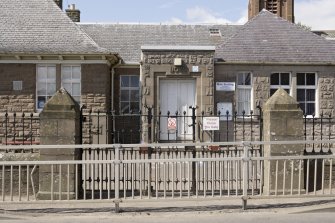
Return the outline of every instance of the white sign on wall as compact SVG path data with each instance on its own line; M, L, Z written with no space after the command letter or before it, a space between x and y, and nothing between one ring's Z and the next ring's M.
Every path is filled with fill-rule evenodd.
M235 91L235 82L216 82L216 91Z
M208 131L210 131L219 130L220 126L220 122L219 117L204 117L203 120L203 130Z
M233 112L232 107L232 103L228 102L220 102L222 103L217 103L217 110L218 114L220 111L220 120L223 121L227 120L227 110L228 112L228 120L231 121L232 119Z

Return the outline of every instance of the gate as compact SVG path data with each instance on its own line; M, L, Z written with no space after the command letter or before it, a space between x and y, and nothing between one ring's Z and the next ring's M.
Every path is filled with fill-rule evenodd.
M119 160L123 163L119 171L119 183L110 174L116 171L115 166L107 163L83 165L83 199L95 199L101 195L106 196L117 188L120 188L120 196L125 198L139 196L148 196L153 193L160 197L167 193L172 196L182 196L182 194L188 194L191 196L207 196L211 194L237 195L241 195L243 187L242 184L243 179L242 164L243 148L240 143L232 143L224 145L217 145L194 146L196 144L158 144L154 146L146 147L142 147L139 145L124 145L119 149L115 147L97 148L87 148L83 149L83 160L95 160L108 161ZM250 164L249 188L253 188L253 193L257 194L260 188L261 165L260 162L256 161ZM260 158L262 155L260 144L252 148L249 152L249 157ZM176 164L172 164L163 160L177 160L181 160ZM229 159L231 160L218 162L205 160L220 159ZM204 161L189 161L198 159ZM136 161L142 163L137 165Z
M262 140L262 111L260 107L257 108L258 112L254 113L252 110L249 115L244 112L241 114L227 112L223 114L219 112L213 113L200 112L196 107L191 106L180 111L168 111L165 113L160 111L156 111L152 108L147 108L143 111L135 112L128 114L121 114L113 112L94 112L90 111L82 114L82 136L84 144L98 144L102 143L109 144L135 144L143 142L150 143L167 142L171 143L188 142L223 142L246 141L258 141ZM216 131L205 130L203 126L204 120L210 117L215 117L219 119L219 123L220 129ZM174 122L176 127L170 128L169 121ZM162 128L165 128L164 135L162 132ZM183 135L179 131L184 131Z

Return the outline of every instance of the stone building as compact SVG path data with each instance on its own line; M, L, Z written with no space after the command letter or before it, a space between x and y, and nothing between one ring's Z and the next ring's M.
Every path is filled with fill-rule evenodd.
M0 112L15 111L39 112L48 98L61 86L65 87L79 103L94 111L128 114L151 107L155 116L169 112L190 115L190 106L197 106L197 115L218 113L218 111L249 115L253 111L257 114L257 106L263 104L280 86L299 102L304 112L309 116L325 114L334 116L335 52L335 42L319 36L292 23L294 19L293 1L250 1L249 8L253 8L253 17L244 25L166 25L75 23L51 0L11 1L5 0L0 3L1 8L0 15L1 22L0 75ZM166 124L158 126L153 123L151 136L144 134L141 139L145 141L164 141L169 137ZM190 122L181 128L172 140L192 140ZM198 120L196 129L199 141L213 140L208 131L201 137L202 123ZM147 118L138 121L142 128L147 129L149 125ZM100 122L96 129L107 129L107 123ZM240 120L229 120L231 124ZM15 16L21 13L24 18ZM61 5L63 1L55 1Z
M0 28L1 37L0 60L0 99L1 103L0 112L38 112L42 109L45 102L63 85L79 103L102 109L109 109L110 94L110 67L117 63L119 59L117 55L106 49L101 47L95 42L74 23L69 18L52 0L33 0L29 1L11 0L2 0L1 5L0 16L1 23Z

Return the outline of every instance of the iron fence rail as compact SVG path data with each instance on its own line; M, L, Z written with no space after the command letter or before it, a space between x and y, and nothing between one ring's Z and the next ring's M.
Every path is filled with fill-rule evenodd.
M48 196L43 198L49 201L60 201L69 202L73 200L78 202L85 201L113 201L118 209L120 202L145 201L159 200L163 202L180 200L201 199L221 199L234 198L243 200L243 207L247 208L247 199L304 197L333 197L335 193L335 187L334 170L335 158L334 154L322 155L313 155L279 156L263 157L256 154L253 148L258 148L262 145L303 145L307 143L322 144L328 145L334 151L335 140L264 142L209 143L125 145L42 145L0 146L0 151L11 150L36 150L62 148L75 148L90 149L94 151L106 149L113 151L113 158L100 160L94 159L83 160L12 161L0 161L0 180L1 184L0 201L5 202L23 202L36 201L40 192L38 185L39 180L39 171L46 168L50 169L50 176L42 180L47 184ZM155 154L150 157L145 153L143 159L122 155L123 151L141 151L141 147L163 149L193 147L198 153L197 157L180 156L168 157ZM216 145L221 151L232 147L233 155L219 156L201 156L202 151ZM89 181L87 175L99 176L99 181ZM235 153L237 147L239 152Z

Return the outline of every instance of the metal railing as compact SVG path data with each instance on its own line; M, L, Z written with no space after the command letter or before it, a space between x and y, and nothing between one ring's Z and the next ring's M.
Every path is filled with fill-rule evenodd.
M210 143L127 145L65 145L0 146L0 150L34 150L75 148L96 151L113 150L113 156L106 159L59 161L61 160L31 161L0 161L0 179L1 185L0 198L1 202L46 201L62 201L66 202L99 201L115 202L116 211L118 211L120 202L143 201L149 201L153 200L164 202L180 200L203 199L225 199L230 198L243 199L243 208L247 208L247 199L273 198L312 197L335 196L335 185L334 170L335 158L334 154L322 155L299 155L262 157L255 154L254 148L266 145L294 145L301 145L302 150L305 143L326 144L334 151L335 140L323 140L321 141L251 142L221 143ZM159 149L187 148L192 147L201 154L202 150L212 148L230 155L216 156L177 156L169 157L161 156L157 153L150 157L145 152L142 157L126 156L130 148L139 153L145 147ZM99 176L100 181L88 180L87 175Z

